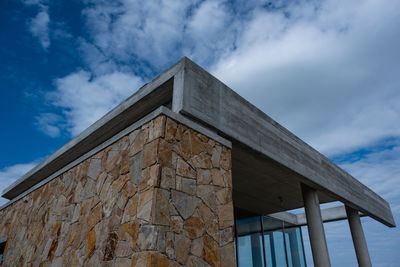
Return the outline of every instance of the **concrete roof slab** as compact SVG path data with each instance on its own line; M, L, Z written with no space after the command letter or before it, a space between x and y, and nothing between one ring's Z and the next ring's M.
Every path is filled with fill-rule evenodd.
M293 208L303 205L299 193L299 183L305 183L319 190L321 202L338 200L368 215L389 226L396 226L389 204L378 195L290 132L207 72L187 58L183 58L169 69L144 86L110 112L3 191L3 197L10 199L15 198L70 163L159 107L163 105L171 106L173 111L183 115L193 122L199 123L233 143L233 173L235 202L259 212L266 212L267 202L270 207L269 211ZM283 204L277 201L279 194L286 194ZM273 185L276 190L268 190Z

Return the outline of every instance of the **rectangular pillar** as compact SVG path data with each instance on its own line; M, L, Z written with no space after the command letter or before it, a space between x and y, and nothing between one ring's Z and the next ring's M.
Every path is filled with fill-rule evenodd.
M346 205L346 211L351 232L353 242L355 250L358 263L360 267L370 267L372 266L367 246L358 211Z
M301 184L302 193L307 221L307 224L310 241L313 257L314 265L317 267L327 267L331 266L329 256L326 240L321 214L317 192L316 190L306 185Z

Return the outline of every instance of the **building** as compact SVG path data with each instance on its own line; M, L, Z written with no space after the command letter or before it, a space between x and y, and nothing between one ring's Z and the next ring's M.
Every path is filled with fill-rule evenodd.
M225 266L300 266L305 266L300 226L307 224L315 266L330 266L323 225L325 221L348 219L358 260L360 266L371 266L368 252L359 216L369 216L390 227L396 226L389 204L379 196L280 125L187 58L183 58L169 69L157 77L3 191L3 197L11 200L0 209L0 244L3 266ZM321 210L319 204L340 201L344 206ZM287 211L304 206L306 213L296 215Z

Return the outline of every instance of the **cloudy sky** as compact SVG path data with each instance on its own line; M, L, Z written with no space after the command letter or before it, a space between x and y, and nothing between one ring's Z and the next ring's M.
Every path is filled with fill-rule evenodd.
M48 156L154 77L183 56L188 56L262 110L359 179L390 202L396 222L400 221L400 0L275 1L237 0L226 1L206 0L109 1L95 0L77 1L19 0L3 0L0 4L0 114L1 118L0 191ZM387 228L368 218L363 218L366 236L374 266L399 266L400 230ZM326 224L327 237L333 266L356 266L356 260L346 222ZM309 246L307 246L308 264L312 264Z

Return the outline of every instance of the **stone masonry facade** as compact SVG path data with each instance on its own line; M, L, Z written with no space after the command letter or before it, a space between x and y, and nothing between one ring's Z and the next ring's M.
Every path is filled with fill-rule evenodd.
M234 222L232 196L231 153L230 149L164 115L160 115L103 150L82 162L33 192L0 211L0 237L7 237L3 266L177 266L221 266L234 267Z

